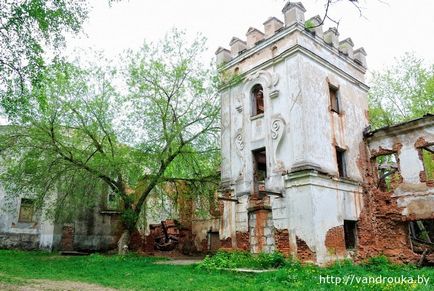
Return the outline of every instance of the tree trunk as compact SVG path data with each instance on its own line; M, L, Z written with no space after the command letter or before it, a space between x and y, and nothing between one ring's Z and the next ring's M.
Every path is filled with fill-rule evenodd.
M127 254L128 250L128 246L130 242L130 238L131 234L130 230L126 229L125 229L122 234L119 240L118 241L118 253L119 255L123 255Z

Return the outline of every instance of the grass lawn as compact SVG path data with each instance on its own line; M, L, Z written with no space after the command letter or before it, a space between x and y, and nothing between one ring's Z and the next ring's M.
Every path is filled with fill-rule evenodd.
M39 252L28 252L4 250L0 250L0 286L15 286L26 285L36 279L90 283L112 288L121 289L146 290L290 290L351 290L355 288L362 290L434 290L434 268L425 268L419 269L409 266L398 266L388 264L381 260L364 266L357 266L347 262L338 264L328 268L320 268L313 266L302 266L296 263L290 263L276 271L258 274L246 274L215 270L208 270L194 266L161 265L152 263L159 259L132 255L126 257L94 255L82 257L69 257ZM413 283L362 283L350 285L320 282L320 275L325 279L327 275L341 278L345 276L376 277L381 276L415 278L422 276L429 279L428 285Z

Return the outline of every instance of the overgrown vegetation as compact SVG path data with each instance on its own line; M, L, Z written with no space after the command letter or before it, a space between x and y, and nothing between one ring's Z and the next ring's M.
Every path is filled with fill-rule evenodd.
M216 269L229 268L227 269L240 268L265 269L281 267L285 265L286 262L284 256L279 252L274 252L270 254L264 253L257 255L253 255L249 252L241 251L232 251L228 252L224 251L219 251L213 256L207 256L198 267L205 269Z
M140 257L136 255L118 256L103 256L97 254L85 257L68 257L39 252L28 252L0 250L0 286L25 286L31 283L31 279L38 279L68 281L91 283L113 288L136 290L282 290L428 290L434 289L434 268L419 268L409 265L402 266L392 264L384 257L373 258L364 264L356 265L349 261L342 261L326 268L322 268L312 265L303 265L294 261L285 261L284 265L276 271L267 272L254 275L227 271L200 268L192 266L158 265L153 263L159 258ZM403 276L416 278L423 276L430 279L427 285L414 283L394 284L356 283L349 285L320 282L321 277L333 276L341 278L352 276L376 278L380 276L395 277ZM244 256L238 253L232 255L244 261ZM278 255L275 261L281 261ZM224 254L218 254L221 259ZM275 258L273 253L269 258Z

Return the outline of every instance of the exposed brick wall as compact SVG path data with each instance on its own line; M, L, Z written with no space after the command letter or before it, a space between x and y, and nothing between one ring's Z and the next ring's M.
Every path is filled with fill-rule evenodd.
M237 231L236 234L236 240L237 248L241 250L250 250L250 244L249 239L250 241L249 233L247 232L241 232Z
M136 231L135 231L131 234L130 238L129 249L135 251L140 250L142 249L143 241L144 241L140 232Z
M364 184L362 185L364 190L363 199L363 207L358 221L357 232L358 237L357 250L355 260L360 261L373 256L384 255L388 256L393 262L416 262L420 256L411 251L411 247L408 232L407 218L402 216L402 211L397 204L397 198L392 196L393 191L386 192L380 191L377 187L377 174L373 163L374 159L370 159L367 150L366 144L362 143L360 147L360 154L357 163L360 170L364 175ZM377 151L371 150L372 157L392 152L381 148ZM399 142L393 146L393 152L399 153L402 146ZM392 188L397 187L402 181L402 177L398 180L392 181Z
M155 248L155 238L161 234L155 228L151 228L150 231L150 232L146 237L145 235L144 241L142 245L142 250L145 252L151 253L154 252Z
M310 261L315 262L316 260L316 256L315 252L312 251L306 243L306 242L298 237L296 237L297 251L297 259L301 261L302 262Z
M198 251L204 252L208 251L208 241L207 239L203 239L200 243L200 246L198 247L202 248Z
M190 255L195 252L197 251L193 241L193 235L191 229L185 228L181 228L179 232L179 243L178 248L182 253L186 255Z
M249 201L248 216L248 220L250 244L250 249L253 253L266 252L268 253L274 251L274 237L273 232L274 230L272 218L272 213L270 205L270 200L269 196L262 197L256 193L251 196Z
M221 248L227 249L231 249L232 247L232 241L231 237L228 237L228 238L221 240L220 239L221 244Z
M344 230L343 226L337 226L328 230L326 234L325 243L327 250L330 254L338 255L339 256L343 256L346 254L345 239Z
M288 256L287 257L291 255L291 250L289 242L289 231L286 229L275 229L274 232L275 243L276 249L286 256Z
M368 206L363 209L359 219L358 236L358 247L357 260L379 255L385 255L395 262L401 263L416 262L419 256L411 251L411 246L408 231L408 225L401 213L400 209L397 205L397 198L392 196L391 192L383 192L377 189L373 188L368 191L364 197L365 201L364 204Z

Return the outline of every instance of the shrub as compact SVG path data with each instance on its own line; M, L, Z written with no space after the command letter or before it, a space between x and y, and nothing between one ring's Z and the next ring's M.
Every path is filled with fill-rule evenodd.
M232 268L245 268L262 269L277 268L285 265L285 259L283 255L279 252L267 253L260 253L259 255L255 255L248 252L242 251L219 251L213 256L206 256L204 260L200 263L199 268L209 269Z

